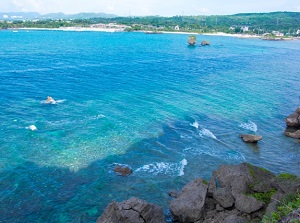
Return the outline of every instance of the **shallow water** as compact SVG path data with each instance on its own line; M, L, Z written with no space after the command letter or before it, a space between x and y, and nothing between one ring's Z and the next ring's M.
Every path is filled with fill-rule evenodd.
M276 173L289 172L300 176L300 143L284 136L285 123L283 119L300 105L299 97L300 75L300 41L269 42L256 39L245 39L211 36L197 36L198 40L206 39L212 43L209 47L187 47L187 35L164 34L158 35L146 35L142 33L102 33L94 32L20 31L16 33L1 30L0 35L0 115L0 198L2 222L95 222L108 203L114 199L120 201L136 196L163 206L167 216L168 194L169 189L179 189L187 182L197 177L210 178L212 171L222 164L247 162L267 168ZM135 172L129 177L116 176L112 170L115 163L130 165ZM263 139L255 146L246 144L238 137L242 132L263 135ZM56 100L57 104L44 104L46 97L51 96Z

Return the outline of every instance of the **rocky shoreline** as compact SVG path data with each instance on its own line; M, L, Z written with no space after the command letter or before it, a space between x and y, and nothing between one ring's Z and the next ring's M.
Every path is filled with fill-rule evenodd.
M196 179L184 186L181 191L170 191L169 195L174 198L169 203L170 214L173 222L186 223L252 223L261 222L264 216L268 216L277 211L278 204L281 204L286 197L300 192L300 178L294 175L288 174L282 174L276 175L263 168L246 163L242 163L235 165L222 165L213 173L209 183L200 177ZM121 202L111 202L107 207L102 215L98 218L97 223L161 223L166 222L165 216L162 208L157 205L133 197L128 200ZM295 112L285 119L287 127L285 134L290 137L299 139L298 134L300 131L300 107L298 107ZM276 222L300 222L300 208L287 216ZM246 142L255 143L263 138L261 136L241 135L240 137Z
M281 202L287 195L300 191L300 178L289 174L281 174L277 176L265 169L246 163L235 165L222 165L214 172L209 182L207 182L201 178L198 178L184 186L181 191L173 191L169 192L170 196L174 197L169 206L173 222L190 223L233 223L260 222L265 214L270 214L277 210L277 204ZM162 207L148 203L137 198L133 197L123 202L113 202L109 204L103 214L98 218L97 223L161 223L166 222ZM294 219L300 220L299 216L295 214Z

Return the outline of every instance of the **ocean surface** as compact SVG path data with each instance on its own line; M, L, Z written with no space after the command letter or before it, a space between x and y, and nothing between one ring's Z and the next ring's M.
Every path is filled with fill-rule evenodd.
M288 172L300 176L300 142L284 136L285 125L284 118L293 112L300 104L300 41L283 41L277 42L216 36L197 36L198 44L194 48L187 45L188 35L171 34L149 35L137 33L65 32L61 31L22 31L0 31L0 222L40 223L95 222L111 200L122 201L134 196L162 206L169 217L168 203L171 199L167 193L172 189L179 189L194 178L200 177L209 180L212 173L219 165L247 162L269 169L275 173ZM261 134L264 138L256 145L245 144L239 137L241 133ZM129 165L133 170L133 174L127 177L117 176L113 170L116 164ZM52 96L57 103L45 104L47 96ZM202 40L210 41L212 45L205 47L199 46Z

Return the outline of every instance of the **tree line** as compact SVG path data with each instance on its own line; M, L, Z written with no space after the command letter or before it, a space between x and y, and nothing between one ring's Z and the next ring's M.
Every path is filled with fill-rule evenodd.
M300 28L300 12L274 12L270 13L246 13L230 15L195 16L182 16L164 17L156 16L134 17L96 18L68 20L55 20L47 19L49 20L1 21L0 24L0 29L19 28L49 28L72 27L88 27L94 24L102 23L106 24L111 23L121 24L131 26L127 31L144 30L150 30L173 31L175 26L179 26L181 31L205 33L203 32L213 32L240 33L246 31L241 28L244 27L248 27L248 31L246 32L260 34L275 31L279 31L284 33L295 34Z

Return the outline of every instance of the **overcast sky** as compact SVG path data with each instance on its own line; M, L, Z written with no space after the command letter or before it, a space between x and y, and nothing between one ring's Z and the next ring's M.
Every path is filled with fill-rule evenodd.
M300 0L0 0L0 12L38 12L42 14L53 12L63 12L67 14L71 14L81 12L101 12L123 16L131 15L132 16L159 15L163 16L186 15L202 15L231 14L243 12L260 12L283 11L289 11L300 12Z

